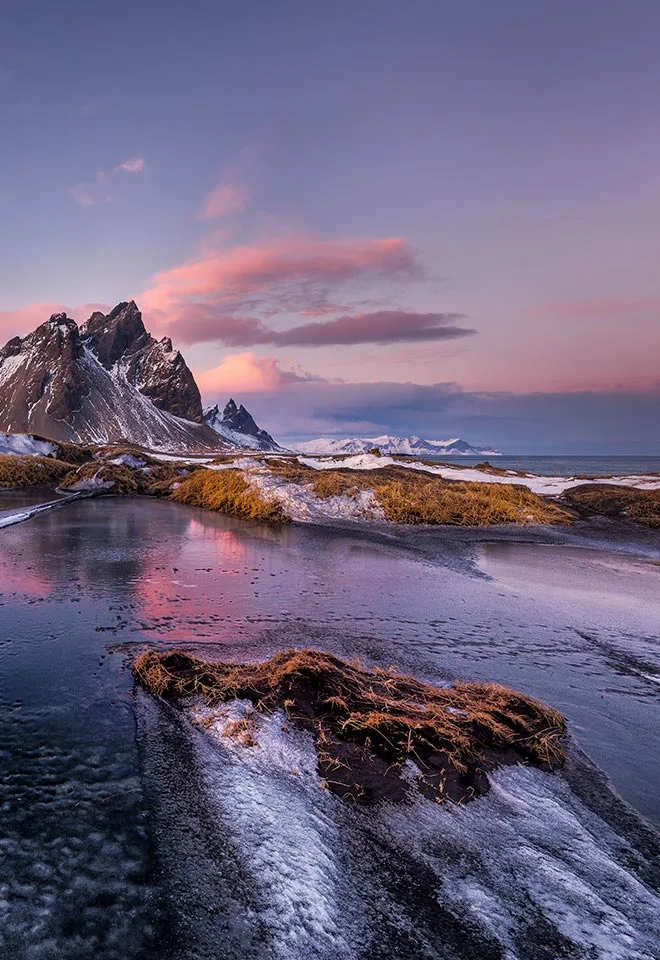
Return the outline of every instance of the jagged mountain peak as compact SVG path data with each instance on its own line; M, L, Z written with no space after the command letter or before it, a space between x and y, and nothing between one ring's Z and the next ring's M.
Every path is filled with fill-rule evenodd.
M81 328L81 335L96 354L103 366L109 369L128 352L134 352L149 344L153 339L146 331L140 311L135 301L119 303L106 315L99 311L95 311Z
M221 413L218 404L204 415L199 389L185 360L167 335L158 341L146 330L139 307L133 300L120 302L106 314L97 310L80 326L64 313L54 314L25 337L13 337L0 351L0 432L36 434L62 441L101 442L123 440L154 448L219 450L230 446L266 450L281 449L268 433L258 427L250 413L231 398Z
M179 351L174 351L169 337L159 342L146 331L140 310L134 301L122 301L107 314L96 310L80 327L64 313L55 314L23 338L13 337L0 352L0 431L34 433L60 440L91 442L126 440L146 445L183 449L218 449L226 446L218 436L202 424L202 402L195 380Z
M204 411L203 422L221 436L233 443L253 449L274 451L282 449L269 433L259 427L252 416L242 404L238 405L231 397L221 412L218 403Z

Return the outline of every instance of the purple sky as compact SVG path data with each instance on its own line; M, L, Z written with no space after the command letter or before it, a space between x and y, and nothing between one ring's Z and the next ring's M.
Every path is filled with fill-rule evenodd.
M96 306L135 297L155 335L168 334L183 349L209 402L236 394L279 436L397 432L439 437L458 434L514 452L657 453L660 448L660 57L660 3L641 0L555 0L550 4L518 0L305 2L126 2L3 0L0 22L0 171L0 341L27 331L63 305L80 321Z

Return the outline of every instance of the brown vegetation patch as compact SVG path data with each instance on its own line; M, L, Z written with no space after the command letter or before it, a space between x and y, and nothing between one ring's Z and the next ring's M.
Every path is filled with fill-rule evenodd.
M567 490L562 499L572 507L590 514L594 514L620 520L625 520L655 529L660 528L660 490L640 490L636 488L604 484L586 484Z
M0 487L26 487L31 486L57 484L71 471L73 465L51 457L12 455L0 455Z
M285 460L269 460L270 470L288 482L308 483L319 498L345 494L350 496L359 490L372 489L389 522L404 524L486 525L514 523L566 524L572 522L573 516L555 503L539 496L523 485L448 480L420 471L397 466L388 466L374 470L328 469L318 470L295 461Z
M257 491L252 488L239 471L230 469L216 471L203 468L197 470L184 480L171 496L175 502L202 507L245 519L277 523L289 521L280 503L265 498Z
M362 802L403 798L410 782L403 766L410 760L417 768L415 783L424 795L438 802L467 800L488 792L487 772L500 764L525 763L550 771L564 764L562 740L567 730L561 714L531 698L495 684L459 683L447 688L436 688L391 670L368 670L356 662L348 663L332 655L311 650L281 652L266 662L243 664L204 661L182 651L157 652L150 649L135 659L134 677L148 693L168 698L200 697L210 707L235 699L248 699L258 711L285 710L291 722L313 733L322 783L341 797Z
M66 442L58 441L53 441L58 448L59 459L76 466L81 465L93 459L94 455L94 450L89 446Z
M384 510L386 519L396 523L466 525L474 526L512 523L523 524L555 524L572 522L572 516L552 502L542 498L522 485L456 481L445 481L435 478L427 480L419 474L374 488L376 496Z

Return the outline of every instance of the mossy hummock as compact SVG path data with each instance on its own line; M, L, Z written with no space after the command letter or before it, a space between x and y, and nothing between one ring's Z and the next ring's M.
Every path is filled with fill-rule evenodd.
M311 650L283 652L264 662L242 664L205 661L181 650L162 652L148 650L135 659L134 677L148 693L170 699L198 697L210 708L235 699L249 699L259 713L283 709L291 723L313 733L322 784L343 798L365 803L381 799L402 800L414 785L430 800L462 802L486 793L489 788L487 772L503 764L524 763L552 772L564 763L565 722L560 713L527 696L495 684L462 682L440 689L392 670L368 669L357 662L348 663L328 653Z

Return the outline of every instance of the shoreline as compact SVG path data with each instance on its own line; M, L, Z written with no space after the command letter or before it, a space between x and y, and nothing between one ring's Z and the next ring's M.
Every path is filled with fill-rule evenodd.
M571 524L518 524L514 523L469 525L465 524L404 524L385 521L327 517L310 520L292 520L291 526L317 531L326 535L353 535L359 540L372 542L420 555L432 561L434 553L443 545L462 546L472 549L489 542L565 546L637 555L660 559L660 536L656 530L631 523L597 516L578 520ZM0 512L0 529L20 523L82 499L153 500L150 496L121 494L110 491L79 491L71 495L63 491L53 491L61 494L59 499ZM224 516L250 524L265 525L261 521L245 519L205 507L176 503L165 498L164 502L213 515ZM17 491L25 488L2 488Z

